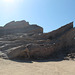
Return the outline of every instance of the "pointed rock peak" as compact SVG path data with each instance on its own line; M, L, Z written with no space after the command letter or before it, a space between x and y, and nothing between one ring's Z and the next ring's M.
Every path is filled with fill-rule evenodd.
M66 25L73 25L73 22L71 22Z

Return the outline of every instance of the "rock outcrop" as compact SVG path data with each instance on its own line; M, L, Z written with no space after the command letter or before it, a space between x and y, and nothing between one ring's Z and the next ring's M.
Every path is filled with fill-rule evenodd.
M69 55L73 58L73 57L75 54L75 28L73 28L73 22L61 27L58 29L48 33L43 33L43 28L36 25L29 25L29 23L25 21L17 22L12 21L12 22L9 23L4 26L5 27L0 28L1 33L0 31L1 34L3 30L3 34L0 38L0 57L3 58L11 59L18 58L37 58L35 59L47 58L53 56L55 57L58 56L60 57L61 56L65 57Z
M19 28L23 28L30 25L29 24L29 23L24 20L20 21L15 21L17 22L13 21L8 23L4 26L4 29L12 29Z
M27 22L23 20L24 21L15 21L17 22L13 21L8 23L3 27L0 27L0 32L1 34L0 35L3 35L1 36L6 35L19 33L35 33L35 34L39 33L43 33L43 28L35 24L33 25L34 24L30 25L29 22Z

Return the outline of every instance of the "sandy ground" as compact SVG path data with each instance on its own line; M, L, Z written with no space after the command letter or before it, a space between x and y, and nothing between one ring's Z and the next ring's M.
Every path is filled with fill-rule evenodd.
M70 61L72 60L68 61L63 60L65 61L57 61L53 62L55 61L41 62L35 62L37 61L29 62L30 61L26 62L19 62L8 60L0 59L0 75L75 75L75 61Z

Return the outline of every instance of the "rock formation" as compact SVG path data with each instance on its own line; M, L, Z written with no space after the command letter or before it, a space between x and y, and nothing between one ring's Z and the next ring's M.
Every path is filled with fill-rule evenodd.
M64 57L68 56L72 58L75 58L75 28L73 28L73 22L61 27L58 29L48 33L43 33L43 28L39 26L32 24L34 25L31 25L27 22L23 20L24 21L16 21L18 22L13 21L7 24L3 27L0 27L0 34L1 32L0 37L0 57L3 58L9 59L20 58L34 58L38 59L52 57L52 56L57 57L58 55L58 57L62 56Z
M13 21L8 23L3 27L6 29L12 29L19 28L23 28L30 25L29 24L29 23L23 20L21 21L15 21L17 22Z
M27 22L23 20L24 21L15 21L17 22L13 21L8 23L3 27L0 27L0 35L3 35L1 36L10 34L23 33L43 33L43 28L35 24L33 25L31 25Z

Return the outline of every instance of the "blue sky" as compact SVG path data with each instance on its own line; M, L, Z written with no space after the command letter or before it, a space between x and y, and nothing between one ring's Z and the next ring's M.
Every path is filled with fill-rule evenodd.
M10 0L12 1L6 0L0 0L0 26L3 26L7 23L14 20L18 21L21 20L25 20L29 22L31 24L37 24L42 27L44 28L44 32L49 32L58 28L66 24L75 20L75 0Z

